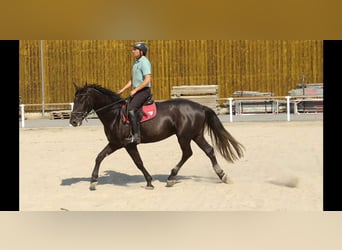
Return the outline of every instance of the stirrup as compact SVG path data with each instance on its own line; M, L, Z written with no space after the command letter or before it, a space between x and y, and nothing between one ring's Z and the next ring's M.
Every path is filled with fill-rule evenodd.
M132 135L131 137L125 138L125 142L128 144L133 143L139 144L141 142L141 138L139 136L135 137Z

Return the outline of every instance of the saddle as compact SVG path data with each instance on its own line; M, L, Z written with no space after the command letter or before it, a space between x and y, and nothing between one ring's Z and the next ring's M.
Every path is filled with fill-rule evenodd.
M138 119L140 123L147 121L154 118L156 116L157 112L156 105L153 99L152 95L150 95L143 105L141 109L137 112L139 112ZM123 122L129 124L130 122L128 118L127 101L126 103L122 105L122 117L121 117Z

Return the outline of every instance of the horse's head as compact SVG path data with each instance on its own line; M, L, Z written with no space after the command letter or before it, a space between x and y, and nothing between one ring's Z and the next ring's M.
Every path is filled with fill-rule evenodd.
M76 90L73 107L69 123L74 127L81 126L82 122L93 109L97 114L113 116L113 112L119 108L125 100L121 98L118 94L95 83L91 84L85 84L84 87L79 87L73 82ZM120 114L117 111L116 114Z
M82 124L82 122L93 108L93 103L92 105L91 99L88 92L87 84L86 83L84 87L79 87L74 83L73 83L75 87L76 91L73 103L73 108L71 114L71 116L69 122L74 127L83 125Z

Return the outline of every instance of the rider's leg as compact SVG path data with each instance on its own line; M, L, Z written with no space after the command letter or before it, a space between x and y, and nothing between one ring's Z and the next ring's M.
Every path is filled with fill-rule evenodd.
M138 144L141 142L140 133L140 126L137 115L137 111L133 109L128 111L128 118L130 122L132 130L132 136L128 138L126 138L127 143L134 143Z

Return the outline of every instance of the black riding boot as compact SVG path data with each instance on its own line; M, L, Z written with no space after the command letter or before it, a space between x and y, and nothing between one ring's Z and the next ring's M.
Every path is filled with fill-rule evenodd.
M132 130L132 136L125 139L127 143L134 143L138 144L141 142L140 133L140 129L139 124L140 126L137 116L137 112L133 110L130 110L128 113L128 117L130 121Z

